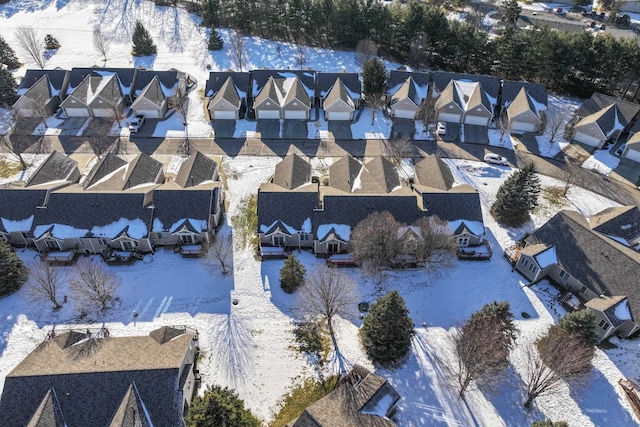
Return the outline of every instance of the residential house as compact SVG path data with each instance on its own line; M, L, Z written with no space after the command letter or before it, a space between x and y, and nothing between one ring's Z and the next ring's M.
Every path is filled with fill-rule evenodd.
M183 250L186 244L196 246L206 244L210 241L213 231L220 224L224 201L224 190L218 175L217 163L197 150L183 162L175 179L167 182L153 190L153 203L154 217L151 232L151 240L158 245L182 245ZM192 247L184 250L198 251L202 248Z
M247 106L247 96L249 88L250 78L250 74L245 72L232 72L211 72L205 86L205 95L208 100L207 109L209 114L210 120L218 120L222 119L237 120L244 117Z
M389 211L399 223L412 225L422 218L436 215L446 222L460 245L472 245L482 238L484 232L478 192L468 186L453 187L448 190L416 184L411 187L403 185L393 164L386 158L378 156L361 161L351 156L345 156L334 161L328 168L328 176L311 178L309 161L296 154L291 154L276 166L276 172L271 182L260 185L257 206L260 247L285 247L312 248L316 255L325 256L348 251L351 230L371 213ZM448 177L441 177L440 182L445 183L452 179L450 172Z
M130 105L132 101L131 93L136 71L138 71L134 68L105 68L94 66L95 67L84 68L80 67L71 69L69 73L69 83L66 92L66 96L70 95L82 82L88 75L93 75L97 77L109 77L115 75L120 85L120 89L125 100L125 105Z
M62 102L61 105L67 117L111 117L115 114L122 114L125 107L125 102L119 80L117 74L103 75L93 73L87 75L78 86L74 88Z
M295 119L308 120L310 116L310 110L315 104L316 71L300 71L256 70L251 72L253 105L256 119Z
M440 121L473 125L489 126L496 111L500 85L499 79L489 76L436 72L432 74L434 97L438 97L435 103L436 118Z
M41 208L45 206L50 196L51 192L77 182L81 176L77 166L77 162L58 152L53 152L44 160L26 181L7 184L0 187L0 237L15 246L27 246L31 241L31 233L35 216Z
M148 118L162 118L168 109L176 107L182 98L197 82L192 76L179 70L173 69L162 71L142 69L137 69L136 72L133 88L131 93L133 100L131 107L134 113L142 115Z
M607 209L587 219L575 211L561 211L523 241L525 246L520 250L514 267L532 283L547 277L553 280L562 288L578 296L588 308L596 312L596 330L600 338L604 339L614 334L627 338L640 330L640 325L634 320L633 313L640 309L640 279L637 273L640 269L640 211L636 205Z
M318 96L322 103L322 107L326 120L353 121L355 112L359 108L362 96L362 86L358 73L348 73L344 72L336 73L329 73L319 72L316 77Z
M629 138L627 142L624 150L621 156L623 158L632 160L640 163L640 132L636 132ZM636 122L636 126L638 126L638 122Z
M621 133L625 132L632 127L640 110L640 105L635 104L617 99L600 93L594 93L590 99L586 100L576 112L573 121L573 141L587 145L596 149L600 149L604 147L605 143L617 140Z
M27 70L21 81L17 91L18 99L12 107L19 117L46 117L54 114L60 104L69 84L70 73L67 70L57 69L51 70Z
M331 427L335 426L348 427L395 427L396 425L390 418L396 409L396 404L401 398L394 388L383 378L368 371L357 364L348 376L330 393L306 408L300 416L288 423L286 427Z
M51 330L46 340L24 358L6 377L0 402L0 425L69 426L103 427L108 426L182 426L196 387L195 367L198 349L198 332L191 328L163 326L144 336L115 337L104 328L97 331Z
M418 112L423 102L427 99L430 80L430 73L411 72L398 70L391 70L387 82L387 95L390 111L390 116L398 118L405 118L415 120Z
M512 132L542 132L542 128L544 115L546 110L548 101L545 85L541 84L506 80L502 84L502 90L501 101L503 114L501 119L506 121L506 128Z

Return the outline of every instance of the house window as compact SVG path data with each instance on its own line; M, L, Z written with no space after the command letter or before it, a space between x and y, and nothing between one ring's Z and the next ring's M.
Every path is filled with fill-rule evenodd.
M125 251L129 251L133 250L133 246L131 241L125 240L123 240L122 243L122 249Z
M465 236L466 237L458 237L457 242L460 247L464 247L468 246L470 238Z
M529 269L534 275L537 270L536 266L532 263L531 265L530 263Z
M586 286L582 286L581 290L580 288L580 293L586 294L587 289Z
M272 236L272 243L274 246L278 246L280 247L284 246L284 236L279 235L277 236Z
M104 246L108 245L107 244L107 243L106 239L98 239L98 244Z
M158 238L161 239L167 239L167 233L157 233Z
M304 234L300 234L300 240L303 241L309 241L310 239L310 235L305 233Z
M601 320L599 324L599 325L603 330L607 330L609 327L609 323L608 323L603 320Z
M569 275L566 271L562 270L560 272L560 276L561 278L566 280L567 279Z
M184 235L180 235L180 240L182 244L193 244L195 243L195 239L193 235L191 234L186 234Z
M329 243L328 246L328 253L335 253L339 252L340 248L340 244L338 243Z
M527 267L529 263L528 259L524 258L522 264L525 267Z
M55 240L46 240L46 245L48 249L53 250L61 250L61 248L59 242Z

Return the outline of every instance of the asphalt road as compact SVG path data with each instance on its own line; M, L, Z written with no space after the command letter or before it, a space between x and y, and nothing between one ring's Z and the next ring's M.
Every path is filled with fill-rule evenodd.
M546 25L557 30L574 33L587 30L587 24L595 20L597 28L603 23L589 16L582 17L582 14L570 12L564 15L560 15L552 12L544 11L534 11L525 9L521 12L518 25L523 26L536 24L540 26ZM599 32L613 35L618 38L631 37L640 39L639 35L635 33L632 29L628 29L618 28L611 25L607 24L605 30Z

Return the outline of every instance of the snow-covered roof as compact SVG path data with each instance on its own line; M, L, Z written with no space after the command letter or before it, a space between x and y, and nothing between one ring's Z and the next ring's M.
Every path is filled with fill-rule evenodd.
M128 236L134 239L141 239L147 235L147 228L144 222L138 218L132 219L123 218L103 226L94 226L91 231L94 236L103 237L114 238L126 228L128 227L127 232Z
M349 225L341 224L323 224L318 226L317 231L317 236L318 240L322 240L327 237L327 235L331 232L332 228L340 238L347 240L346 241L350 240L351 228Z
M632 320L632 318L630 310L628 304L628 300L624 298L614 309L614 314L619 320L623 321L628 320Z
M554 264L558 263L555 246L551 246L542 252L538 254L534 257L539 266L544 269Z
M34 215L32 215L27 218L22 220L11 220L4 218L0 218L5 231L8 233L15 232L26 232L30 231L33 223Z
M41 238L45 233L49 232L51 236L57 239L78 238L84 237L88 234L89 230L85 229L75 228L75 227L63 224L43 224L35 227L34 232L34 237L37 239Z
M484 225L482 222L474 221L463 219L458 219L460 220L449 221L448 224L450 232L453 233L461 226L466 226L466 228L476 236L480 236L484 234Z

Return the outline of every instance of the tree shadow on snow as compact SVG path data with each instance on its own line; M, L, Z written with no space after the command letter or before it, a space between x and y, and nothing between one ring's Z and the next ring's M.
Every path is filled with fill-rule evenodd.
M226 322L221 323L215 327L212 336L214 357L220 364L218 371L225 375L226 384L236 389L243 385L245 381L253 378L254 368L253 370L254 362L252 353L253 343L251 333L243 321L232 308Z

